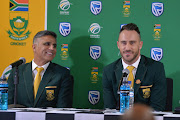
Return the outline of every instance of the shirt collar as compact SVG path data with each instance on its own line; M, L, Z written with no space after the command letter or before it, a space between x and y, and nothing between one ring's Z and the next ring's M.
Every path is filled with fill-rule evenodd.
M125 69L129 66L133 66L137 69L138 66L141 58L141 56L139 56L138 60L134 63L131 65L126 64L123 60L122 58L123 69L124 68Z
M50 62L47 63L42 66L38 66L34 61L33 59L32 62L32 70L33 72L36 68L37 67L43 67L44 69L45 72L48 66L49 66Z

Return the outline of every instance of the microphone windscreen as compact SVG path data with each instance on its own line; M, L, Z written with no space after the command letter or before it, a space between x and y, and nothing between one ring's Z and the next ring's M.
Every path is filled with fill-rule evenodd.
M24 57L20 57L19 60L23 60L24 65L26 63L26 59Z

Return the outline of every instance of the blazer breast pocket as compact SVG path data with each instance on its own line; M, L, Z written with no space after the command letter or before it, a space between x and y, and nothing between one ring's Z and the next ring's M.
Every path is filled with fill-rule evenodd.
M147 85L149 86L140 86L141 90L142 88L143 98L145 99L149 98L151 94L151 89L152 85Z

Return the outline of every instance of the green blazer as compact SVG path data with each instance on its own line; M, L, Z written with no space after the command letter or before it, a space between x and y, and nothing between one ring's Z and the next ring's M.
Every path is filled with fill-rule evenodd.
M164 68L163 63L155 61L142 55L141 54L141 59L136 72L134 83L134 95L135 103L137 103L137 102L149 105L157 111L163 111L165 108L167 92L167 87ZM103 77L103 87L104 107L107 108L116 108L119 104L119 96L117 93L118 88L122 74L123 67L121 58L116 61L108 65L104 68Z
M70 77L70 71L63 67L57 64L50 62L50 63L44 74L38 89L37 95L36 99L34 99L33 88L34 84L33 86L32 67L32 63L28 63L23 65L18 66L19 78L19 83L17 89L18 93L17 98L17 104L19 104L28 107L62 107L60 108L69 107L67 108L72 107L73 84L73 83ZM13 69L8 79L9 88L8 91L8 104L13 104L14 102L14 75L15 69Z

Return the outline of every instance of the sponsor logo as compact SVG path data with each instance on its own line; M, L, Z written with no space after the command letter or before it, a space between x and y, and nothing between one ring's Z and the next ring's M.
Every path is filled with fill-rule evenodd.
M90 46L90 55L92 59L97 60L101 55L101 47L99 46Z
M61 9L60 14L61 15L69 15L69 11L67 10L69 10L71 5L73 4L71 3L67 0L61 0L58 6L58 9Z
M97 83L98 79L99 81L98 72L98 67L92 67L91 70L91 83Z
M98 103L100 99L100 93L101 92L97 91L91 90L93 91L89 91L88 98L89 102L94 105Z
M61 34L61 35L65 37L69 35L71 31L71 24L67 22L61 22L59 25L59 31Z
M162 15L164 10L164 4L159 2L153 2L152 5L152 12L154 16L158 17Z
M61 52L60 56L61 54L61 59L63 60L67 60L69 55L68 52L68 44L62 44L61 47Z
M151 48L151 58L156 61L160 61L162 59L163 55L163 49L161 48Z
M92 23L90 26L89 30L88 29L88 33L90 31L92 34L91 33L90 38L100 38L100 34L99 36L98 34L100 31L102 27L97 23Z
M102 8L102 4L101 1L91 1L90 4L90 8L91 12L95 15L97 15L101 12Z
M130 1L124 1L123 4L123 13L124 17L129 17L130 15Z
M154 27L154 35L153 33L154 40L160 40L161 36L160 32L161 34L161 24L155 24Z

